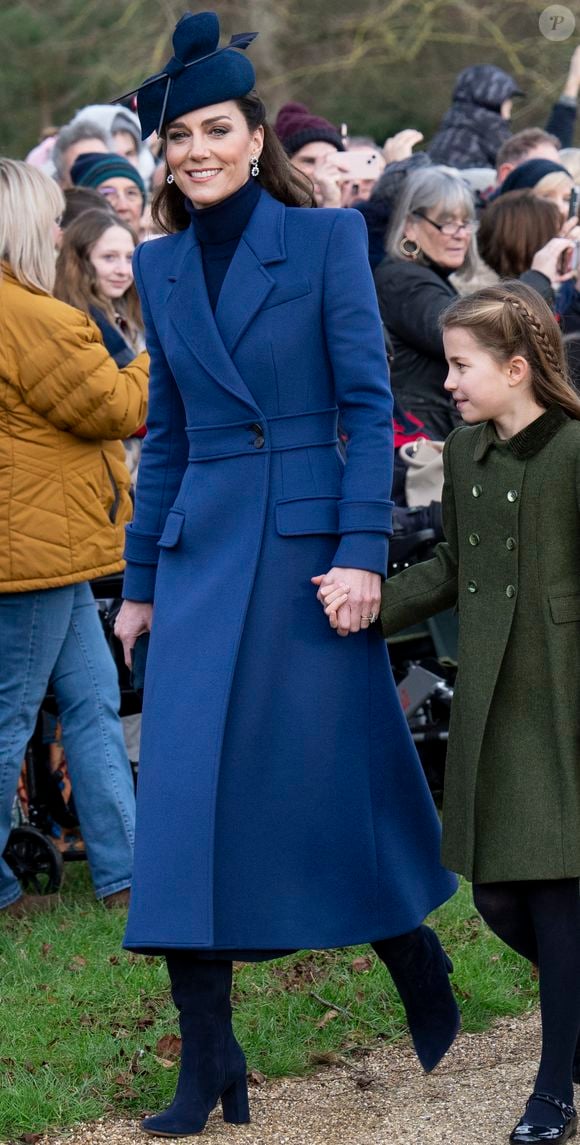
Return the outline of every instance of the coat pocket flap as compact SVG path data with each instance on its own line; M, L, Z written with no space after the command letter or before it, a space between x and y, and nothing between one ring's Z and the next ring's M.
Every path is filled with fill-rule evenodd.
M263 305L263 309L268 309L287 302L293 301L301 297L306 296L311 293L311 286L309 281L305 279L284 285L277 285L271 292Z
M162 534L158 542L159 547L166 548L173 548L178 544L183 527L185 516L184 511L173 509L169 511Z
M553 623L562 623L580 621L580 593L576 593L558 597L550 597L550 606Z
M339 498L332 496L320 496L277 501L276 507L276 524L278 533L284 536L317 534L326 533L335 534L339 532L338 506Z

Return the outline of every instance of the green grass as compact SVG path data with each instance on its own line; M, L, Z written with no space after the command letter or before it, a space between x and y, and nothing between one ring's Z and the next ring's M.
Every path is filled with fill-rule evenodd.
M106 911L94 901L85 865L68 869L63 905L56 912L25 921L5 918L0 921L0 1140L87 1120L109 1112L134 1115L160 1108L171 1099L176 1077L175 1049L167 1035L177 1035L177 1020L169 998L164 960L130 954L120 949L124 925L123 911ZM274 962L240 967L235 978L236 1029L247 1054L249 1068L271 1077L302 1074L337 1055L353 1054L379 1039L394 1040L404 1032L403 1012L388 975L366 947L339 951L304 953ZM496 1016L521 1013L536 1004L536 988L527 964L506 950L480 921L473 908L466 884L435 916L437 929L455 964L453 981L462 1009L464 1030L483 1030Z

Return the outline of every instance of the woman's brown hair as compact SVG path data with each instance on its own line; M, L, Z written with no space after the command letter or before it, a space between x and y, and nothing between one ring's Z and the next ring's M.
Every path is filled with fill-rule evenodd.
M555 318L548 305L534 289L520 282L508 280L500 285L489 287L453 302L441 315L440 324L442 330L460 328L467 329L485 352L502 365L517 354L523 356L530 365L532 390L535 401L542 407L559 406L575 419L580 420L580 399L569 378L561 333Z
M488 204L482 213L477 236L477 244L482 260L502 278L515 278L530 269L535 253L560 232L561 218L558 206L553 202L539 197L530 189L507 192Z
M94 308L100 310L112 325L116 325L116 316L119 312L127 323L130 340L134 343L143 331L143 322L138 294L134 281L120 300L116 300L115 305L100 292L96 271L89 257L95 244L110 227L118 227L129 232L136 246L137 236L129 225L117 217L112 217L110 212L102 209L89 209L80 214L64 231L57 263L54 293L57 298L88 313Z
M265 106L255 91L234 101L244 117L251 134L259 127L264 128L264 143L259 162L260 172L256 179L272 196L288 206L303 207L315 207L312 183L309 179L293 167L272 127L267 123ZM175 183L168 185L165 179L152 201L151 214L154 221L165 233L173 233L187 228L192 220L186 209L184 196ZM165 128L161 134L165 144Z

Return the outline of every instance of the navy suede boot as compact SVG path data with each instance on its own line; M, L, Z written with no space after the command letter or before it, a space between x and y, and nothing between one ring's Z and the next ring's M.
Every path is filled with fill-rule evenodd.
M237 1124L250 1122L245 1058L232 1030L230 997L232 978L232 961L195 959L187 952L176 952L166 954L174 1002L179 1012L182 1047L180 1071L175 1097L170 1107L162 1113L145 1119L141 1124L142 1129L155 1136L193 1136L203 1131L210 1113L221 1098L224 1121Z
M460 1027L460 1013L449 980L453 967L451 961L445 953L435 932L428 926L423 925L408 934L372 943L373 949L388 968L403 1003L415 1049L420 1062L426 1072L433 1070L453 1043Z

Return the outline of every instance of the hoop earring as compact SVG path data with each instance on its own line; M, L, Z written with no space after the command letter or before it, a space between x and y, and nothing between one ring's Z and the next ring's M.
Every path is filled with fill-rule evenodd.
M412 260L416 260L419 254L421 249L418 243L414 240L403 237L399 244L399 249L404 257L410 258Z
M250 163L252 164L251 169L251 175L256 178L260 172L258 161L259 157L255 156L250 156Z
M166 183L170 185L174 183L174 176L171 172L167 177L166 179Z

